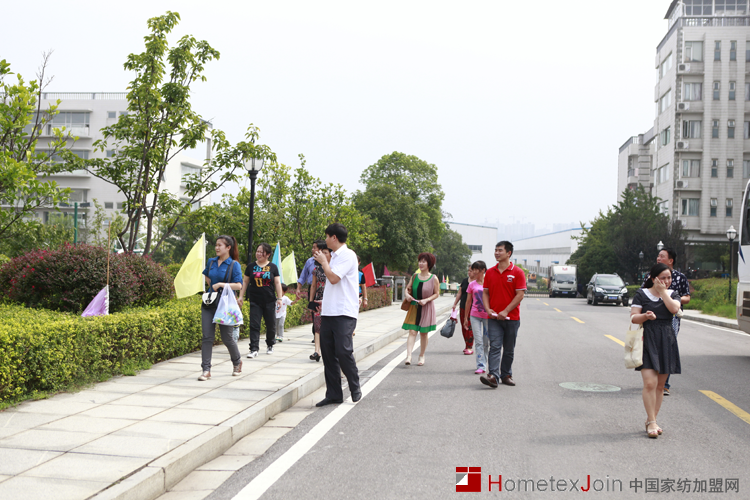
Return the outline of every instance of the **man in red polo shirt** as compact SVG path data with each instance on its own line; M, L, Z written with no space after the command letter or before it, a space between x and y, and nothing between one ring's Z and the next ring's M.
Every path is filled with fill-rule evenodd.
M526 288L525 272L510 262L513 251L513 244L507 241L499 241L496 246L494 254L498 264L487 270L484 281L483 301L485 309L489 315L488 324L488 334L490 341L490 348L488 357L489 373L480 377L482 383L492 388L497 388L499 379L503 385L515 386L512 376L512 365L517 334L520 324L519 305L524 296Z

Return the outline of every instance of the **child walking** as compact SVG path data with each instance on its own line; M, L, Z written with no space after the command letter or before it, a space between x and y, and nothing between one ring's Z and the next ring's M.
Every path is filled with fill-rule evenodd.
M474 351L476 355L476 364L477 368L474 374L485 374L488 370L487 355L489 352L489 338L487 330L489 316L485 309L483 302L483 286L486 269L486 263L480 260L475 262L470 266L475 280L470 283L467 289L467 299L465 312L467 324L470 320L472 330L474 335Z
M288 287L285 283L281 285L283 296L282 294L281 303L277 306L276 315L276 342L282 343L283 341L285 320L287 312L287 306L296 304L299 299L293 301L288 297L286 295Z

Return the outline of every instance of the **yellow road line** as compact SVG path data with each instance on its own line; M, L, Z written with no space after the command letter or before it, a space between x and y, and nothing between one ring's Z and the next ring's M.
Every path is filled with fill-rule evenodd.
M535 299L538 301L540 301L540 299L538 298Z
M750 414L738 407L721 396L711 391L703 390L698 391L702 393L747 423L750 424Z
M554 310L558 312L563 312L557 308L553 308Z
M544 302L542 303L546 306L548 306L550 305Z
M619 339L610 335L606 335L604 336L623 346L625 345L625 343Z
M577 322L582 324L586 323L585 322L575 317L570 317L573 319Z

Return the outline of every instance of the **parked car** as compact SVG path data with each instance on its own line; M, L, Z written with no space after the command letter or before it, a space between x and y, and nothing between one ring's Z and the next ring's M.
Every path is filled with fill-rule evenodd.
M588 304L597 305L601 303L613 303L627 307L629 304L629 296L626 284L617 274L594 274L587 286L587 292L586 296Z

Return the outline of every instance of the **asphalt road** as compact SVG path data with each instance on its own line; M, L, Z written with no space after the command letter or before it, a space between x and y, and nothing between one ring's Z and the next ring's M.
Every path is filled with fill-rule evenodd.
M431 338L424 367L398 365L373 392L364 398L266 492L264 499L319 498L332 499L449 498L456 494L456 467L481 467L483 496L497 495L498 484L488 493L488 475L494 483L502 474L505 497L534 498L580 496L580 491L569 492L573 483L585 489L590 475L590 495L605 499L646 495L647 478L659 480L658 488L674 488L666 497L717 498L716 493L694 493L695 487L727 489L726 479L738 479L739 492L726 492L718 498L750 498L750 425L700 391L710 391L750 413L750 336L687 321L682 323L679 339L683 374L672 377L672 395L666 397L658 420L665 433L656 440L645 437L640 373L624 369L622 347L605 335L625 339L629 308L606 305L590 306L582 299L556 298L525 298L523 305L513 372L517 387L486 388L474 373L474 356L463 356L460 335L448 340L436 335ZM333 410L331 406L314 412L258 459L236 473L208 498L228 500ZM589 392L561 387L561 383L609 385L620 389L610 392ZM365 372L370 377L395 356L404 357L403 348ZM530 493L530 483L518 483L519 479L534 481L535 493ZM557 491L550 491L549 482L553 476ZM538 489L542 480L546 480L546 492ZM562 480L567 492L560 492Z

